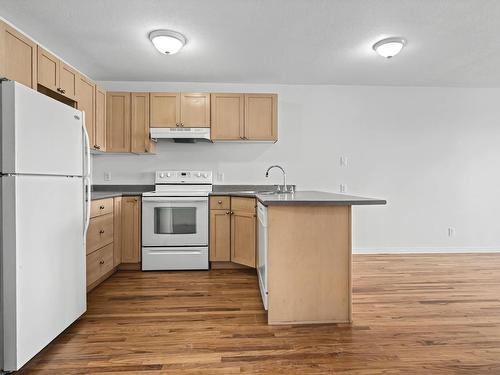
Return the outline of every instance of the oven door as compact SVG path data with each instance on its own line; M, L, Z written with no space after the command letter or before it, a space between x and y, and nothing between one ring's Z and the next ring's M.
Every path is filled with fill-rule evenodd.
M143 197L142 243L144 246L208 246L208 197Z

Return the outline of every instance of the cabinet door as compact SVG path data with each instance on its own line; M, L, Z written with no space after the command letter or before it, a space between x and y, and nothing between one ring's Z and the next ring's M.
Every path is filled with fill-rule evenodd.
M180 125L180 93L150 93L150 127L176 127Z
M244 133L244 94L211 94L211 140L238 140L243 139Z
M233 211L231 218L231 261L233 262L251 267L255 267L256 255L256 216L255 212L239 211Z
M98 86L95 86L95 113L94 136L94 148L101 151L106 151L106 91Z
M90 144L92 148L96 149L95 129L94 125L95 121L95 84L91 81L82 75L78 75L77 86L77 108L85 113L85 125L89 136Z
M58 92L70 99L76 100L77 90L77 83L79 75L76 70L64 63L60 61L59 88Z
M245 94L245 125L244 138L251 140L262 140L277 141L277 94Z
M16 81L34 89L37 87L37 46L34 42L5 23L0 20L0 76Z
M131 130L131 116L130 112L131 102L131 97L130 93L124 92L108 92L106 102L107 106L106 111L106 152L130 152L131 146L130 132Z
M230 220L230 210L210 210L210 261L230 261L230 247L231 243Z
M150 137L149 129L150 119L150 100L149 93L131 93L131 151L135 153L148 153L154 151L154 147Z
M210 128L210 94L204 93L181 93L181 111L181 120L180 122L182 127Z
M122 236L121 249L121 257L123 263L139 263L141 259L141 202L139 197L122 197L122 225L121 232Z
M113 220L114 227L113 236L114 234L113 243L114 243L113 250L113 255L114 261L113 263L114 267L118 266L122 261L122 255L121 257L122 248L121 244L122 238L122 197L115 197L113 200L114 209L113 210L114 219Z
M49 52L38 46L38 84L58 93L60 89L59 83L60 65L60 60Z

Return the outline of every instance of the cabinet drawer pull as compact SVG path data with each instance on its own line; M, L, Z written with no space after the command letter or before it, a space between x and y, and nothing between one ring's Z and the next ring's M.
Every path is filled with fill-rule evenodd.
M100 260L99 264L103 265L105 263L104 260Z
M100 205L99 209L102 210L106 207L104 205Z
M105 231L102 229L99 231L100 234L104 234Z

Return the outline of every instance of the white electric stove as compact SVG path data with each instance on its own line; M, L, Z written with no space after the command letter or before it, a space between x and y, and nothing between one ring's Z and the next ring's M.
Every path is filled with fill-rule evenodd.
M212 189L212 171L157 171L155 177L155 192L143 193L142 224L142 270L175 270L208 269L208 232L209 228L208 205L208 196Z

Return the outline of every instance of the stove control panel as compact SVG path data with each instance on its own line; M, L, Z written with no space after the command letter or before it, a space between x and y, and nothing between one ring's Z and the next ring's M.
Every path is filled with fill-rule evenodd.
M212 184L212 171L157 171L155 177L155 184Z

